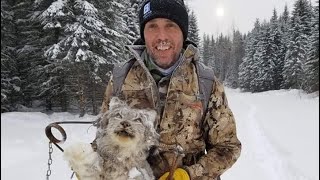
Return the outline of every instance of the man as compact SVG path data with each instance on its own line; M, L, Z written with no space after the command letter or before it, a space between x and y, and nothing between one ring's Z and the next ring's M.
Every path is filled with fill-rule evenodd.
M116 66L111 79L107 86L101 112L107 111L109 102L111 96L117 96L124 100L131 106L137 108L150 108L158 111L158 119L155 125L160 136L161 147L158 153L150 153L148 160L153 170L155 177L164 180L169 176L169 171L175 170L174 179L211 180L217 180L228 169L234 164L240 155L241 144L236 135L236 127L233 115L228 105L223 86L212 76L213 85L206 105L201 97L199 71L196 65L199 60L199 52L195 45L187 41L188 27L188 15L183 0L147 0L142 4L139 14L140 31L141 37L137 45L128 46L134 57L124 65Z

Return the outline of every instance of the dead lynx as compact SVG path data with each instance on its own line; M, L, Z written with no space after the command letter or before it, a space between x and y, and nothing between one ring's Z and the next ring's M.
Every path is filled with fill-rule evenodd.
M96 143L97 148L96 152L91 148L90 144L86 145L77 145L71 146L64 151L64 155L70 166L76 173L80 180L151 180L155 179L147 160L150 148L158 144L158 135L154 128L154 123L156 116L156 112L152 110L138 109L131 108L122 101L115 97L111 99L109 106L109 110L102 116L98 125L97 124Z

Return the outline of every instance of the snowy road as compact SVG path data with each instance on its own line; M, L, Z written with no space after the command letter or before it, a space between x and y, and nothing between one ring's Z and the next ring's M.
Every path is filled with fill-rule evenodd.
M242 180L246 179L273 180L315 180L319 179L319 155L315 153L319 152L319 127L319 120L318 99L314 99L306 95L302 97L298 91L287 92L283 90L255 94L249 93L240 93L236 90L227 89L227 98L236 118L238 135L243 147L241 156L236 164L222 176L222 180L231 180L236 178ZM300 138L310 142L312 146L312 150L306 151L311 146L300 146L298 140ZM300 159L304 159L304 161L292 160L295 156L299 156ZM305 122L300 121L300 116L305 116ZM307 158L308 164L304 164Z

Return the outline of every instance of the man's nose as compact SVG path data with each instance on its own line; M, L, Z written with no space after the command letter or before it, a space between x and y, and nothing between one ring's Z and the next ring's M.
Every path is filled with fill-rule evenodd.
M165 29L163 28L159 28L158 34L157 37L161 40L166 40L168 37L168 35Z

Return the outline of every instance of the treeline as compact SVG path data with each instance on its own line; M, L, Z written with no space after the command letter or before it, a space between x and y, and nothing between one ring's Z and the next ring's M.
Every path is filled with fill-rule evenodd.
M286 5L283 12L279 15L274 8L273 14L270 20L261 22L257 19L252 30L247 34L242 34L238 31L234 29L232 37L225 36L221 35L216 38L209 35L204 35L202 47L202 55L204 63L212 67L215 71L217 77L227 85L236 88L240 88L244 91L257 92L282 89L302 89L308 92L312 92L319 91L319 2L314 6L307 0L297 0L291 13L290 14Z
M129 59L124 45L133 43L139 35L138 16L138 7L142 0L23 0L1 0L1 112L25 110L33 110L44 107L43 111L62 111L77 112L82 116L86 113L97 114L102 103L104 91L114 64ZM194 13L190 12L190 38L199 43L198 29Z
M106 85L110 77L110 73L115 63L124 61L129 58L124 45L133 43L139 35L139 28L137 20L137 13L138 7L142 0L106 0L102 1L90 0L1 0L1 112L25 110L34 110L41 107L43 111L62 111L77 112L82 116L86 113L97 114L101 105ZM234 29L232 37L221 35L215 37L206 34L200 41L197 19L193 11L189 11L189 39L201 46L202 61L213 68L218 78L228 86L246 91L256 92L279 89L286 89L297 88L312 92L319 91L319 2L313 7L308 0L297 0L290 15L287 8L278 16L275 9L270 20L261 22L257 19L253 29L247 34L242 34Z
M132 43L138 31L138 24L136 23L138 0L106 0L102 1L70 0L3 0L1 4L1 101L1 112L17 110L19 106L28 107L45 106L47 111L79 111L82 117L86 111L97 115L108 78L108 73L113 68L113 64L125 60L126 56L124 45Z

